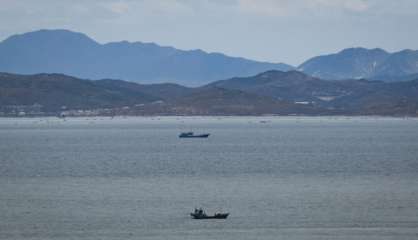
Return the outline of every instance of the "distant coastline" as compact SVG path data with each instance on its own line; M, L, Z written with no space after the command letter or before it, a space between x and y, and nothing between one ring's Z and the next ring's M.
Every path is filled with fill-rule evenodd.
M301 119L308 118L317 119L315 118L344 119L409 119L414 119L418 120L418 116L385 115L119 115L111 116L101 115L69 116L64 118L51 115L45 115L41 116L0 116L0 118L5 120L9 119L23 119L21 120L28 119L26 120L35 119L55 119L59 120L78 119L133 119L137 118L142 119L165 119L174 118L178 119L185 118L183 119L196 118L218 119L241 118L253 118L262 120L266 119L289 118Z

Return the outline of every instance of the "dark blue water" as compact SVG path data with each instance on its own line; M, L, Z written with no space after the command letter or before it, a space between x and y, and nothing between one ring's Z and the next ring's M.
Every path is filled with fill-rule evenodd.
M418 239L418 119L377 118L281 117L228 118L166 117L162 118L85 118L61 120L52 118L30 119L0 119L0 239ZM196 221L187 215L195 207L204 207L208 212L227 211L232 214L227 220ZM178 133L189 130L212 133L208 139L178 139Z

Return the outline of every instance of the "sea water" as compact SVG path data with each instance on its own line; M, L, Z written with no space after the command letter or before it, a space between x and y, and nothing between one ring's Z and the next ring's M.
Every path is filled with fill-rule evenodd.
M418 239L418 118L346 117L130 117L98 118L42 118L0 119L0 239L243 239ZM210 214L217 212L230 212L227 220L193 220L189 214L196 207L202 207ZM212 134L206 139L179 139L178 134L185 131Z

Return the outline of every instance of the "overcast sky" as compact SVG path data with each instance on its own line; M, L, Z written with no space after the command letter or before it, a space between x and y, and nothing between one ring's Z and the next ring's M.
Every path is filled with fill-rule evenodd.
M221 52L229 55L274 62L284 62L295 65L315 55L330 53L349 47L360 46L370 48L380 47L390 51L395 51L406 48L418 49L418 0L0 0L0 41L13 34L42 29L67 29L84 33L102 43L121 40L155 42L161 45L167 45L182 49L202 49L209 52Z

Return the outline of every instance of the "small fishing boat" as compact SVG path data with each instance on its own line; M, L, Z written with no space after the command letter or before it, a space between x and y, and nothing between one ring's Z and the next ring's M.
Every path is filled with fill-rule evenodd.
M213 215L208 215L200 208L198 209L194 209L196 210L192 213L190 213L191 217L195 219L226 219L229 215L229 213L216 213Z
M200 134L196 135L192 132L184 132L180 134L179 137L180 138L208 138L210 134L206 133L204 134Z

